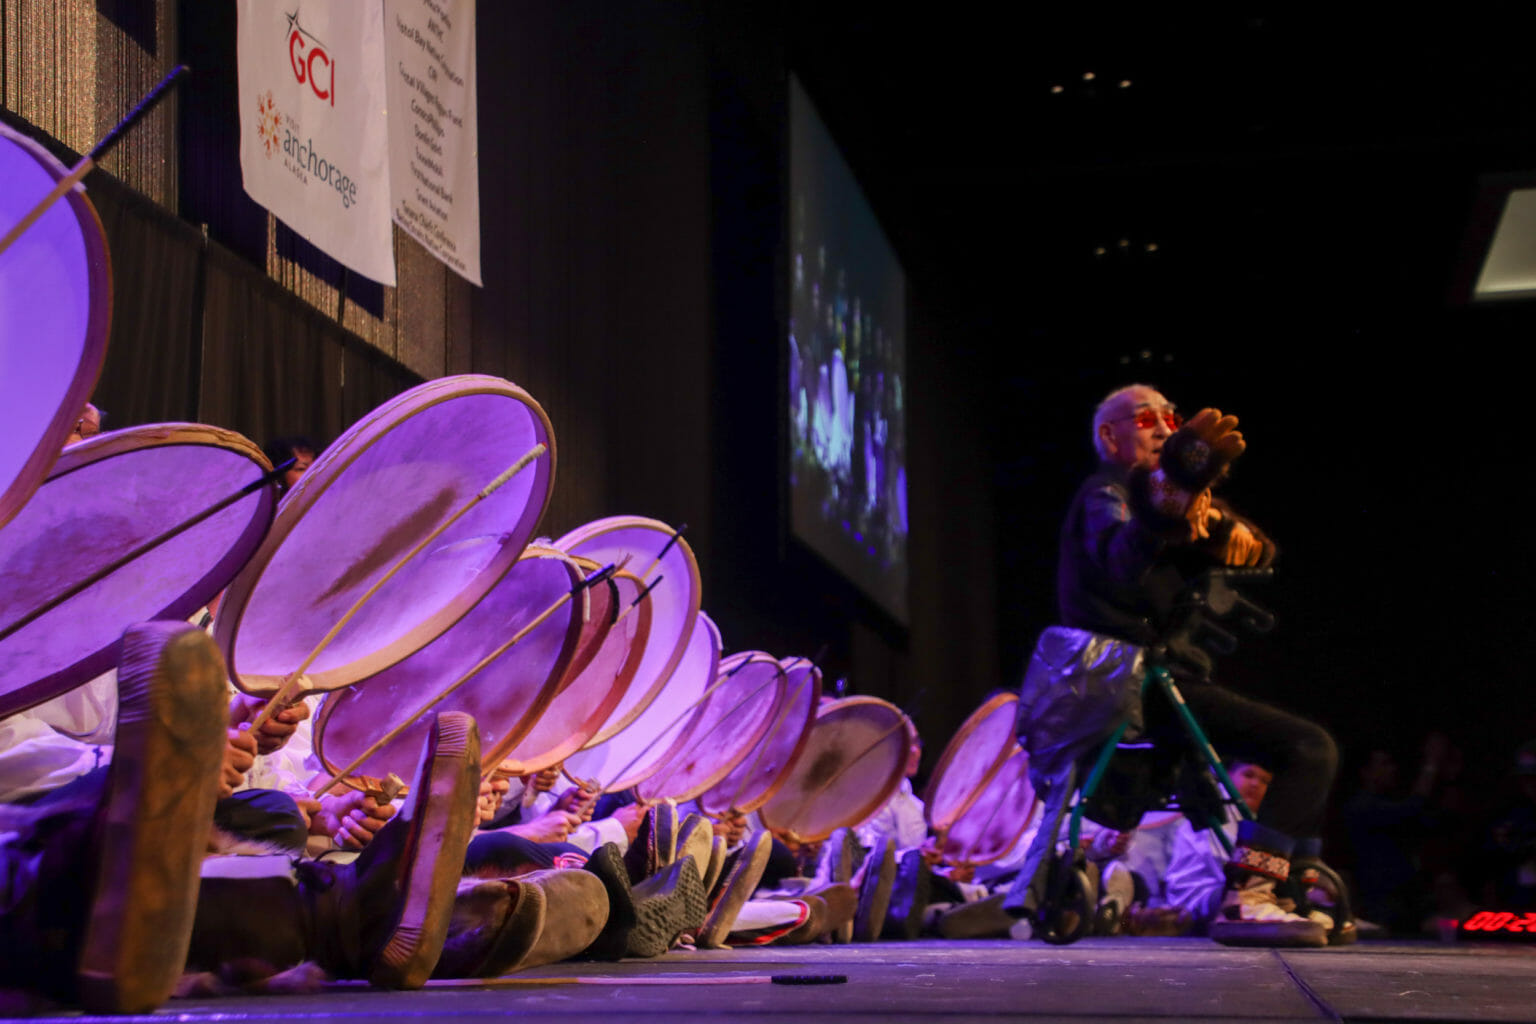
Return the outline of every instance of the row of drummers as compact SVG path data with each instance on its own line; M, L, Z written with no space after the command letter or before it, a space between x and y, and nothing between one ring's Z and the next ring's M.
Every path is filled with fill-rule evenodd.
M872 697L824 700L820 670L807 660L749 651L724 654L719 631L701 608L700 570L682 531L652 519L621 515L586 524L551 542L531 542L552 494L556 457L554 433L543 409L525 391L498 377L441 378L405 392L368 414L328 447L279 499L278 475L257 447L238 434L203 425L167 424L110 432L67 447L33 497L0 533L0 716L58 697L112 666L125 624L189 616L221 595L213 630L235 685L276 712L301 698L318 697L309 755L317 764L316 796L342 786L393 797L414 763L435 712L466 711L480 726L484 775L530 775L558 765L587 791L632 792L640 801L694 801L705 814L727 818L756 811L763 826L792 844L814 843L880 809L900 786L916 729L897 707ZM929 817L951 862L982 863L1006 851L1022 831L1033 802L1007 710L982 708L945 752L930 788Z

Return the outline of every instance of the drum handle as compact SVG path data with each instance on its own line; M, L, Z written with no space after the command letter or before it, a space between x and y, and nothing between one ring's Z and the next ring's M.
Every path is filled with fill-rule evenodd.
M409 562L465 515L522 469L547 452L547 445L538 443L438 526L395 563L388 571L362 594L321 639L295 670L286 677L250 726L252 730L258 730L276 713L286 707L294 681L305 672L363 606Z
M721 686L750 663L748 659L744 660L724 674L712 684L694 701L662 729L658 731L655 737L620 771L614 774L606 785L601 787L602 791L607 791L612 784L624 778L655 745L659 740L690 715ZM582 783L572 777L573 782Z
M785 673L781 667L778 672L757 686L720 717L702 734L691 739L690 743L698 742L715 731L771 684L777 681ZM676 767L671 767L657 784L658 787L665 782L669 782L676 773Z
M0 643L29 624L156 547L172 539L277 480L292 466L295 460L291 458L240 489L140 545L92 573L0 630Z
M742 777L722 817L731 816L738 812L737 804L750 778L755 774L768 750L769 745L788 722L788 715L793 708L794 703L812 679L815 670L813 665L811 670L807 671L794 692L785 703L785 714L777 718L758 746L758 751L747 771ZM785 668L786 673L801 663L809 660L800 655Z
M98 142L52 190L0 239L0 254L4 253L22 234L68 192L77 186L122 134L150 110L179 78L191 69L182 63L168 73L109 133Z
M360 766L365 761L411 726L423 715L455 692L483 669L509 650L545 621L578 592L595 583L605 579L615 571L613 565L608 565L569 590L504 643L484 657L459 678L446 686L424 704L368 747L345 767L334 773L314 795L318 797L328 792Z

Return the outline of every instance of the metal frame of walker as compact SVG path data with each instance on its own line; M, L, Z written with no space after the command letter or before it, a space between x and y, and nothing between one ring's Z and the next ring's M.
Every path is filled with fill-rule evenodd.
M1255 816L1242 797L1202 727L1187 706L1168 668L1160 663L1147 666L1140 682L1140 694L1144 698L1149 678L1155 680L1174 709L1188 736L1214 774L1229 800L1245 820L1255 820ZM1129 721L1122 721L1103 745L1085 782L1079 789L1072 809L1068 833L1068 850L1077 850L1080 838L1082 820L1086 804L1096 790L1129 725ZM1220 841L1229 856L1235 847L1218 821L1207 820L1206 825ZM1187 810L1180 806L1179 811L1187 816Z

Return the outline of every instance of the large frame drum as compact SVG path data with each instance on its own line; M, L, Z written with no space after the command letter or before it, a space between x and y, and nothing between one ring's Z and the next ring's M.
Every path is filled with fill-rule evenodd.
M314 690L334 690L379 673L430 642L469 611L504 575L525 549L548 502L554 477L553 431L543 410L522 388L496 377L472 375L436 379L399 395L362 418L321 454L284 498L268 538L227 591L214 631L238 686L252 695L274 694L354 607L357 611L306 669ZM401 567L402 560L522 456L541 443L549 450L472 508Z
M823 840L837 828L857 825L885 804L899 788L916 731L904 712L888 702L868 696L854 696L821 705L805 749L779 791L758 810L766 827L801 842Z
M33 498L0 533L0 631L8 630L125 555L260 481L271 467L261 450L240 434L198 424L158 424L101 434L67 448ZM274 486L262 486L197 524L153 547L0 641L0 715L13 713L68 691L115 666L121 632L131 624L156 619L184 619L208 603L246 563L268 531L276 501Z
M82 188L76 187L31 225L0 258L0 529L18 513L48 474L93 391L104 361L111 316L111 272L106 240L100 220ZM39 144L0 125L0 233L18 222L70 172Z

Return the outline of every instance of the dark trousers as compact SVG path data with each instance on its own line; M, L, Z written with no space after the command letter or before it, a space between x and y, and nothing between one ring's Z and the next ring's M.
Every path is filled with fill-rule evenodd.
M1293 714L1214 684L1180 680L1178 684L1186 703L1225 763L1246 759L1256 761L1275 775L1259 812L1259 822L1296 839L1315 837L1321 832L1326 801L1338 769L1338 750L1331 736L1318 725Z

